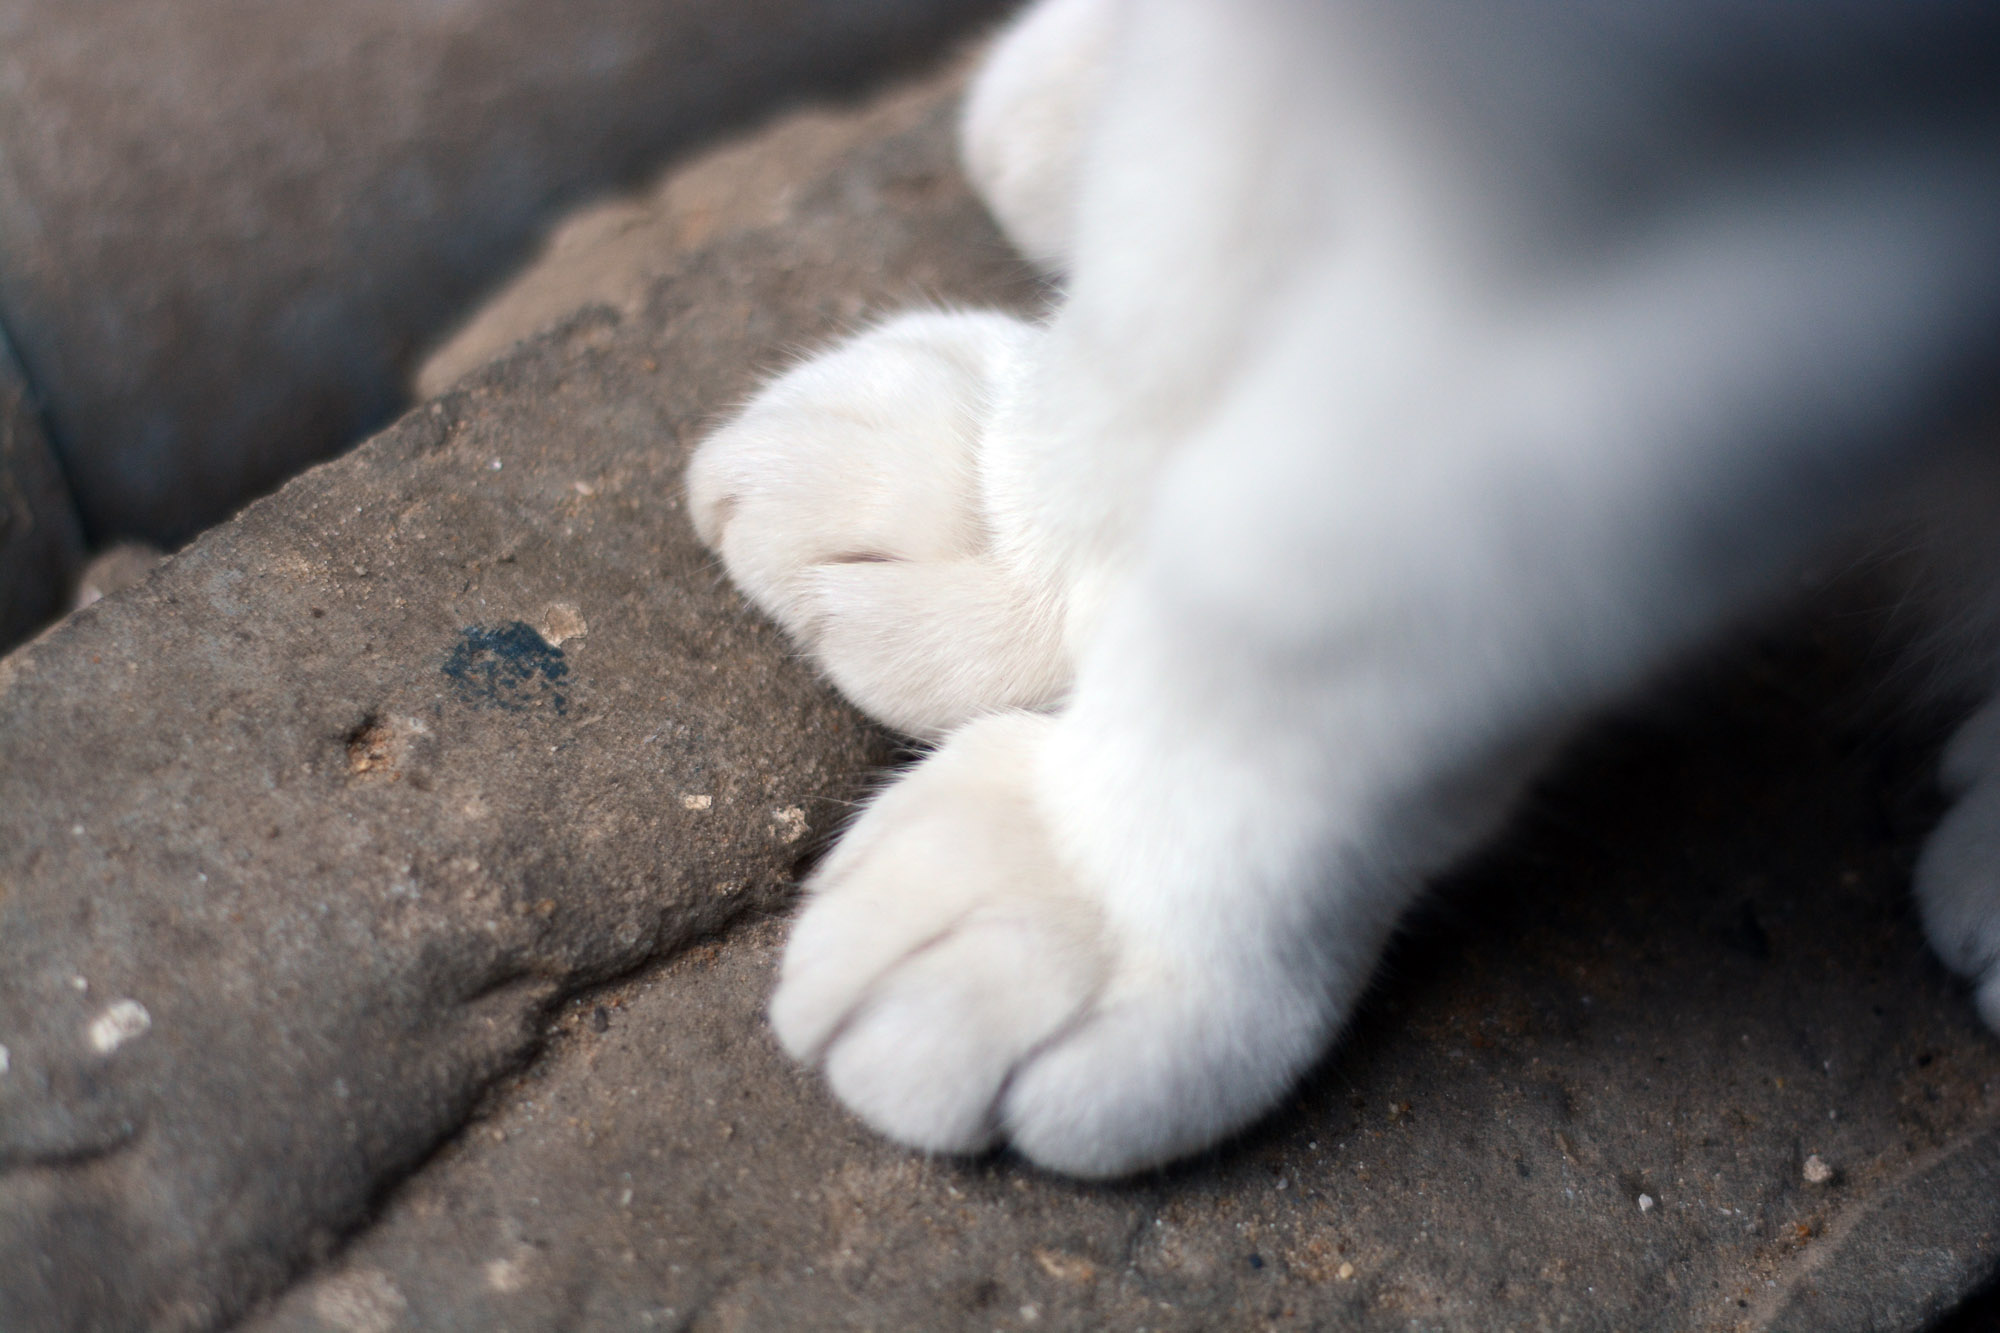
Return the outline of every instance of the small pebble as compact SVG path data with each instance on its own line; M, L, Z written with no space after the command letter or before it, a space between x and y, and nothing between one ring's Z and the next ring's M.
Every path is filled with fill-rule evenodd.
M771 816L773 829L782 843L789 844L799 841L810 831L804 810L796 805L773 810Z
M152 1026L152 1019L145 1007L135 1000L125 999L108 1006L88 1027L87 1036L90 1047L99 1054L109 1054L127 1042L145 1033Z
M0 1044L0 1075L6 1074L10 1067L11 1059L9 1049L5 1046Z
M1643 1193L1638 1196L1637 1203L1639 1210L1643 1213L1649 1212L1655 1205L1655 1200L1648 1194Z
M1342 1262L1336 1271L1337 1278L1344 1281L1352 1280L1355 1274L1355 1269L1351 1262Z
M1809 1184L1822 1185L1829 1183L1834 1175L1834 1171L1827 1162L1817 1154L1810 1154L1802 1165L1804 1178Z
M575 603L560 602L549 604L543 611L540 622L536 627L546 642L554 647L567 641L584 637L588 632L588 625Z

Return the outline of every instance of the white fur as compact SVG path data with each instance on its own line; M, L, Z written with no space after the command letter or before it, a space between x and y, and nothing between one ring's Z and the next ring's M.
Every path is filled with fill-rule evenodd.
M961 128L962 157L967 172L1021 253L1053 272L1066 269L1071 251L1077 178L1082 166L1083 138L1101 92L1115 30L1113 6L1102 0L1046 0L1027 11L995 44L966 97Z
M1533 767L1568 726L1744 605L1902 473L1895 441L1922 425L1935 377L2000 311L2000 182L1984 139L1882 134L1701 177L1648 207L1612 206L1566 176L1561 134L1488 123L1424 59L1423 9L1265 0L1046 0L1003 41L970 98L964 132L972 176L1028 254L1069 273L1065 303L1044 327L975 311L897 318L783 375L697 453L688 482L698 526L740 584L864 709L943 747L871 805L815 878L771 1010L781 1039L874 1126L929 1150L974 1150L1003 1139L1045 1165L1090 1176L1126 1172L1197 1149L1258 1116L1333 1039L1412 894L1496 826ZM2000 1022L2000 724L1977 724L1954 761L1966 792L1920 875L1927 920L1946 960L1982 982L1982 1013ZM1535 80L1501 68L1522 113L1597 130L1589 108L1544 107Z
M697 453L687 478L693 522L752 600L815 654L834 683L871 713L914 736L935 737L985 710L1049 704L1066 688L1070 668L1060 646L1060 601L995 550L994 532L981 500L982 467L989 450L991 404L1015 376L1037 334L1021 321L996 313L914 313L889 322L783 375Z

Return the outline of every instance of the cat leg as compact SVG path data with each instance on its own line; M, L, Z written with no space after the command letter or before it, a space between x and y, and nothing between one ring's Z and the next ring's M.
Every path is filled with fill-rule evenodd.
M775 1033L794 1058L822 1067L836 1095L878 1131L926 1151L971 1152L1006 1142L1042 1166L1087 1177L1123 1174L1194 1152L1240 1128L1272 1105L1332 1040L1371 974L1387 936L1428 873L1493 826L1542 750L1528 745L1405 802L1333 806L1333 785L1295 770L1326 765L1248 730L1190 740L1204 723L1124 676L1077 711L993 714L967 725L871 806L815 874L770 1007Z
M968 91L960 125L960 154L969 178L1017 250L1047 271L1060 272L1068 268L1083 142L1106 72L1117 17L1115 0L1041 0L1015 19L995 42Z
M1166 457L1131 568L1107 599L1060 712L987 716L967 726L872 804L814 878L771 1005L775 1030L791 1054L822 1066L840 1098L882 1132L928 1150L963 1151L1006 1141L1040 1164L1084 1176L1126 1173L1199 1149L1264 1112L1333 1039L1420 884L1491 832L1542 755L1583 713L1630 687L1778 581L1806 551L1866 507L1910 462L1895 445L1921 434L1959 340L1995 308L1995 274L1977 246L1991 203L1886 161L1882 172L1795 183L1656 228L1628 260L1462 290L1413 276L1387 304L1355 299L1396 269L1396 255L1344 252L1299 272L1219 401ZM1355 310L1396 309L1399 323L1357 327Z
M1282 257L1297 244L1298 200L1262 180L1267 153L1241 153L1242 143L1287 138L1286 157L1310 152L1323 138L1262 96L1260 29L1186 3L1143 10L1136 80L1116 72L1091 141L1090 190L1076 221L1079 264L1061 313L1045 327L982 311L903 315L804 362L760 391L741 414L696 449L687 478L694 525L750 599L782 625L848 697L888 724L927 739L994 708L1052 706L1067 689L1076 653L1127 563L1151 481L1184 421L1211 399L1241 345L1257 338L1256 308L1281 282ZM1064 0L1034 10L994 56L992 88L1032 83L1033 53L1077 24L1106 38L1111 10ZM1008 118L982 110L976 89L970 123L1005 128ZM1189 203L1187 181L1208 183Z

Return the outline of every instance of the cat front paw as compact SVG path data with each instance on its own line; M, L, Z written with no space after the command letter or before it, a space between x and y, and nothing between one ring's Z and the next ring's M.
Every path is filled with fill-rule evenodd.
M1048 705L1066 690L1071 670L1062 646L1062 599L1013 568L997 554L981 496L981 466L994 402L1037 334L1029 325L1003 314L963 310L900 316L806 361L764 386L741 413L695 450L686 481L694 525L742 590L811 654L840 691L875 717L908 734L931 739L986 711Z
M1013 712L975 721L874 802L819 870L788 947L770 1013L780 1042L796 1059L820 1066L839 1098L879 1132L922 1150L961 1153L1008 1143L1041 1166L1097 1178L1129 1173L1197 1150L1242 1126L1279 1098L1331 1035L1330 1014L1287 984L1282 967L1265 968L1208 940L1122 929L1105 888L1084 883L1067 867L1035 798L1037 764L1054 718Z

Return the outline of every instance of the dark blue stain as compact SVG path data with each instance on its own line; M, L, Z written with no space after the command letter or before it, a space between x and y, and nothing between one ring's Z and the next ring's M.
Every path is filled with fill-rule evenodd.
M519 712L542 706L551 707L558 715L567 713L567 697L561 686L570 671L564 654L523 621L512 621L498 626L466 626L441 670L452 682L460 699L468 704Z

